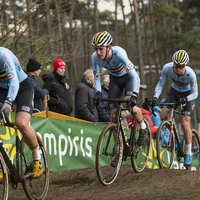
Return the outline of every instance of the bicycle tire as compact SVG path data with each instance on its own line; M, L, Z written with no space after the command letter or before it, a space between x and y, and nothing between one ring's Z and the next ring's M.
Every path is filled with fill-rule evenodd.
M198 132L194 129L190 130L192 131L192 144L191 151L193 155L194 159L196 157L198 160L197 170L200 170L200 140Z
M9 186L8 179L8 175L6 166L5 162L1 153L0 154L0 169L2 169L2 173L3 177L2 181L0 181L0 199L5 200L9 199L8 198Z
M157 132L156 147L157 153L157 157L158 163L160 167L161 168L165 168L170 169L173 163L174 158L175 154L175 141L174 132L171 132L171 123L169 121L165 120L163 120L160 125ZM172 138L170 146L169 141L165 143L168 143L166 144L163 142L160 142L160 138L163 141L164 141L164 138L163 138L167 131L169 131L170 133L170 137ZM162 131L165 132L165 134L162 134ZM162 137L159 136L163 135L162 136Z
M117 177L122 163L123 153L123 141L121 131L120 129L118 136L119 146L119 153L117 163L115 167L111 166L111 163L114 158L116 154L116 145L113 132L115 131L116 132L118 128L118 123L114 123L110 122L112 123L107 124L102 131L99 137L97 146L96 151L96 162L95 160L96 166L96 170L97 176L101 184L106 185L104 186L112 184Z
M20 157L21 161L21 168L22 178L23 176L24 180L22 183L25 193L29 200L41 200L45 199L46 196L48 191L49 185L49 171L48 160L44 145L43 145L42 141L38 135L37 136L38 143L39 145L39 149L43 166L43 175L36 179L32 179L31 175L33 168L33 161L32 154L28 146L27 146L22 137L20 149L21 155Z
M132 166L135 172L142 172L146 166L147 164L150 151L151 145L151 129L150 127L148 118L144 115L143 114L144 121L148 129L146 141L145 145L139 146L138 147L137 140L139 136L139 125L136 121L134 126L131 130L131 134L130 141L132 141L132 144L131 144L133 155L131 156L131 160Z

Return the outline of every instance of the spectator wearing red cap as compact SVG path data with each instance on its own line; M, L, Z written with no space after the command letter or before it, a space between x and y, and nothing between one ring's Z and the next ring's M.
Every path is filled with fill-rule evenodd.
M27 72L26 72L33 85L34 91L34 108L33 112L43 111L43 98L46 94L47 96L47 100L49 100L49 91L45 89L41 89L39 85L39 81L35 78L38 77L41 72L41 68L42 68L41 64L37 61L33 59L29 59L28 63L27 64Z
M49 91L50 99L48 102L48 106L50 111L56 112L62 114L70 116L71 113L73 109L73 104L72 97L68 80L65 73L66 65L64 61L59 58L54 61L53 66L54 71L48 74L45 74L41 77L44 81L43 89L47 89Z

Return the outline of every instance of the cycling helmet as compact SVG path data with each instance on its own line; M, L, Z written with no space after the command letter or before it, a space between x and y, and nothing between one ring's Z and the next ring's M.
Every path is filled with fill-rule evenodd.
M92 39L92 45L95 46L107 46L111 44L112 44L112 39L113 41L111 34L106 31L101 31L103 32L99 32L94 35Z
M189 57L186 51L182 50L178 50L177 53L176 51L172 57L172 61L176 64L182 65L186 65L189 61Z

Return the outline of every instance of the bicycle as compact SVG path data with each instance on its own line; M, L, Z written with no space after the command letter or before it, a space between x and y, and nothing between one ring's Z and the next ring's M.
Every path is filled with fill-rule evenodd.
M25 143L23 137L20 142L20 133L15 124L8 119L3 116L3 122L0 122L0 126L6 126L14 129L16 136L15 135L16 141L16 155L15 160L16 158L15 165L7 151L7 150L4 146L2 141L0 138L0 169L2 170L3 178L0 184L0 199L4 200L8 200L9 184L10 183L13 189L17 189L18 183L22 183L23 188L25 193L29 200L41 200L45 199L48 191L49 185L49 173L48 160L44 145L43 145L42 141L37 134L37 138L41 154L41 158L43 166L43 175L37 179L32 179L31 175L33 168L33 163L32 154L29 148Z
M138 146L137 141L139 134L138 135L139 130L139 126L137 122L133 123L131 130L130 139L127 139L122 120L121 112L127 109L122 107L122 103L128 103L128 100L112 99L101 99L101 101L105 101L114 102L117 104L117 109L115 121L107 124L102 131L99 137L97 146L96 151L96 170L97 176L101 184L108 185L112 184L117 177L121 166L123 161L127 160L130 156L133 169L137 172L141 172L145 167L147 163L150 150L151 142L151 131L150 126L148 120L146 116L144 116L144 121L148 129L147 137L146 142L142 146ZM119 153L117 162L115 166L111 166L111 162L115 157L117 152L116 151L117 146L119 146ZM136 115L135 111L132 115Z
M180 111L175 110L174 107L175 106L180 104L176 103L162 103L156 105L161 106L166 106L170 109L169 120L163 120L160 125L157 132L156 147L157 153L157 157L160 168L166 168L170 169L172 166L176 152L177 157L177 161L180 162L181 158L185 156L185 141L181 142L179 131L177 127L176 122L174 117L174 113L176 113L180 115L185 115L182 103ZM198 133L195 129L192 129L192 145L191 149L193 156L199 159L198 161L198 165L197 169L199 170L200 166L200 153L199 149L200 145L200 141ZM169 134L170 132L170 136L167 142L165 141L164 143L164 138L168 131ZM160 137L162 131L163 136L161 137ZM190 167L186 167L187 170ZM161 141L160 143L160 139L162 137Z

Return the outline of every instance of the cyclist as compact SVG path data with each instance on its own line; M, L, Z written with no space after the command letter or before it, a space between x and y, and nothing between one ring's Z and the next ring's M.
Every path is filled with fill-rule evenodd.
M129 104L133 109L133 111L138 113L134 117L140 125L140 132L139 137L137 141L138 145L141 145L145 143L147 134L147 128L144 122L143 117L141 111L137 106L137 99L139 91L140 85L140 80L137 74L133 64L129 59L125 50L118 46L111 46L113 40L111 34L106 31L102 31L95 34L92 39L92 44L95 48L95 52L92 55L93 73L94 71L95 82L96 98L99 99L101 98L101 83L100 79L101 71L101 67L107 69L110 75L110 81L108 94L108 98L114 99L121 98L123 93L123 89L125 89L125 93L124 100L129 99ZM116 106L113 102L109 102L109 106L111 117L111 121L114 121L116 112Z
M0 102L3 103L0 114L1 113L0 117L2 120L2 112L6 117L10 114L12 106L15 100L17 106L16 110L15 123L19 130L21 132L26 143L32 151L33 159L33 168L32 177L37 178L41 176L43 172L43 167L41 161L41 155L40 157L39 147L34 129L29 125L30 118L33 111L33 86L30 80L25 73L21 67L18 58L8 49L0 46Z
M189 166L192 164L193 158L191 151L192 133L190 127L191 114L194 107L194 101L198 96L198 89L196 75L192 69L187 65L189 61L189 56L185 50L179 50L172 55L172 61L164 65L162 71L159 81L155 89L154 93L154 97L151 104L155 105L156 101L159 97L162 91L164 85L168 77L171 78L172 82L171 89L164 103L179 103L183 104L185 115L181 115L181 124L183 129L185 142L186 142L186 154L184 160L184 166ZM169 118L169 113L170 109L164 106L161 111L161 119L164 120ZM176 105L175 109L178 107Z

